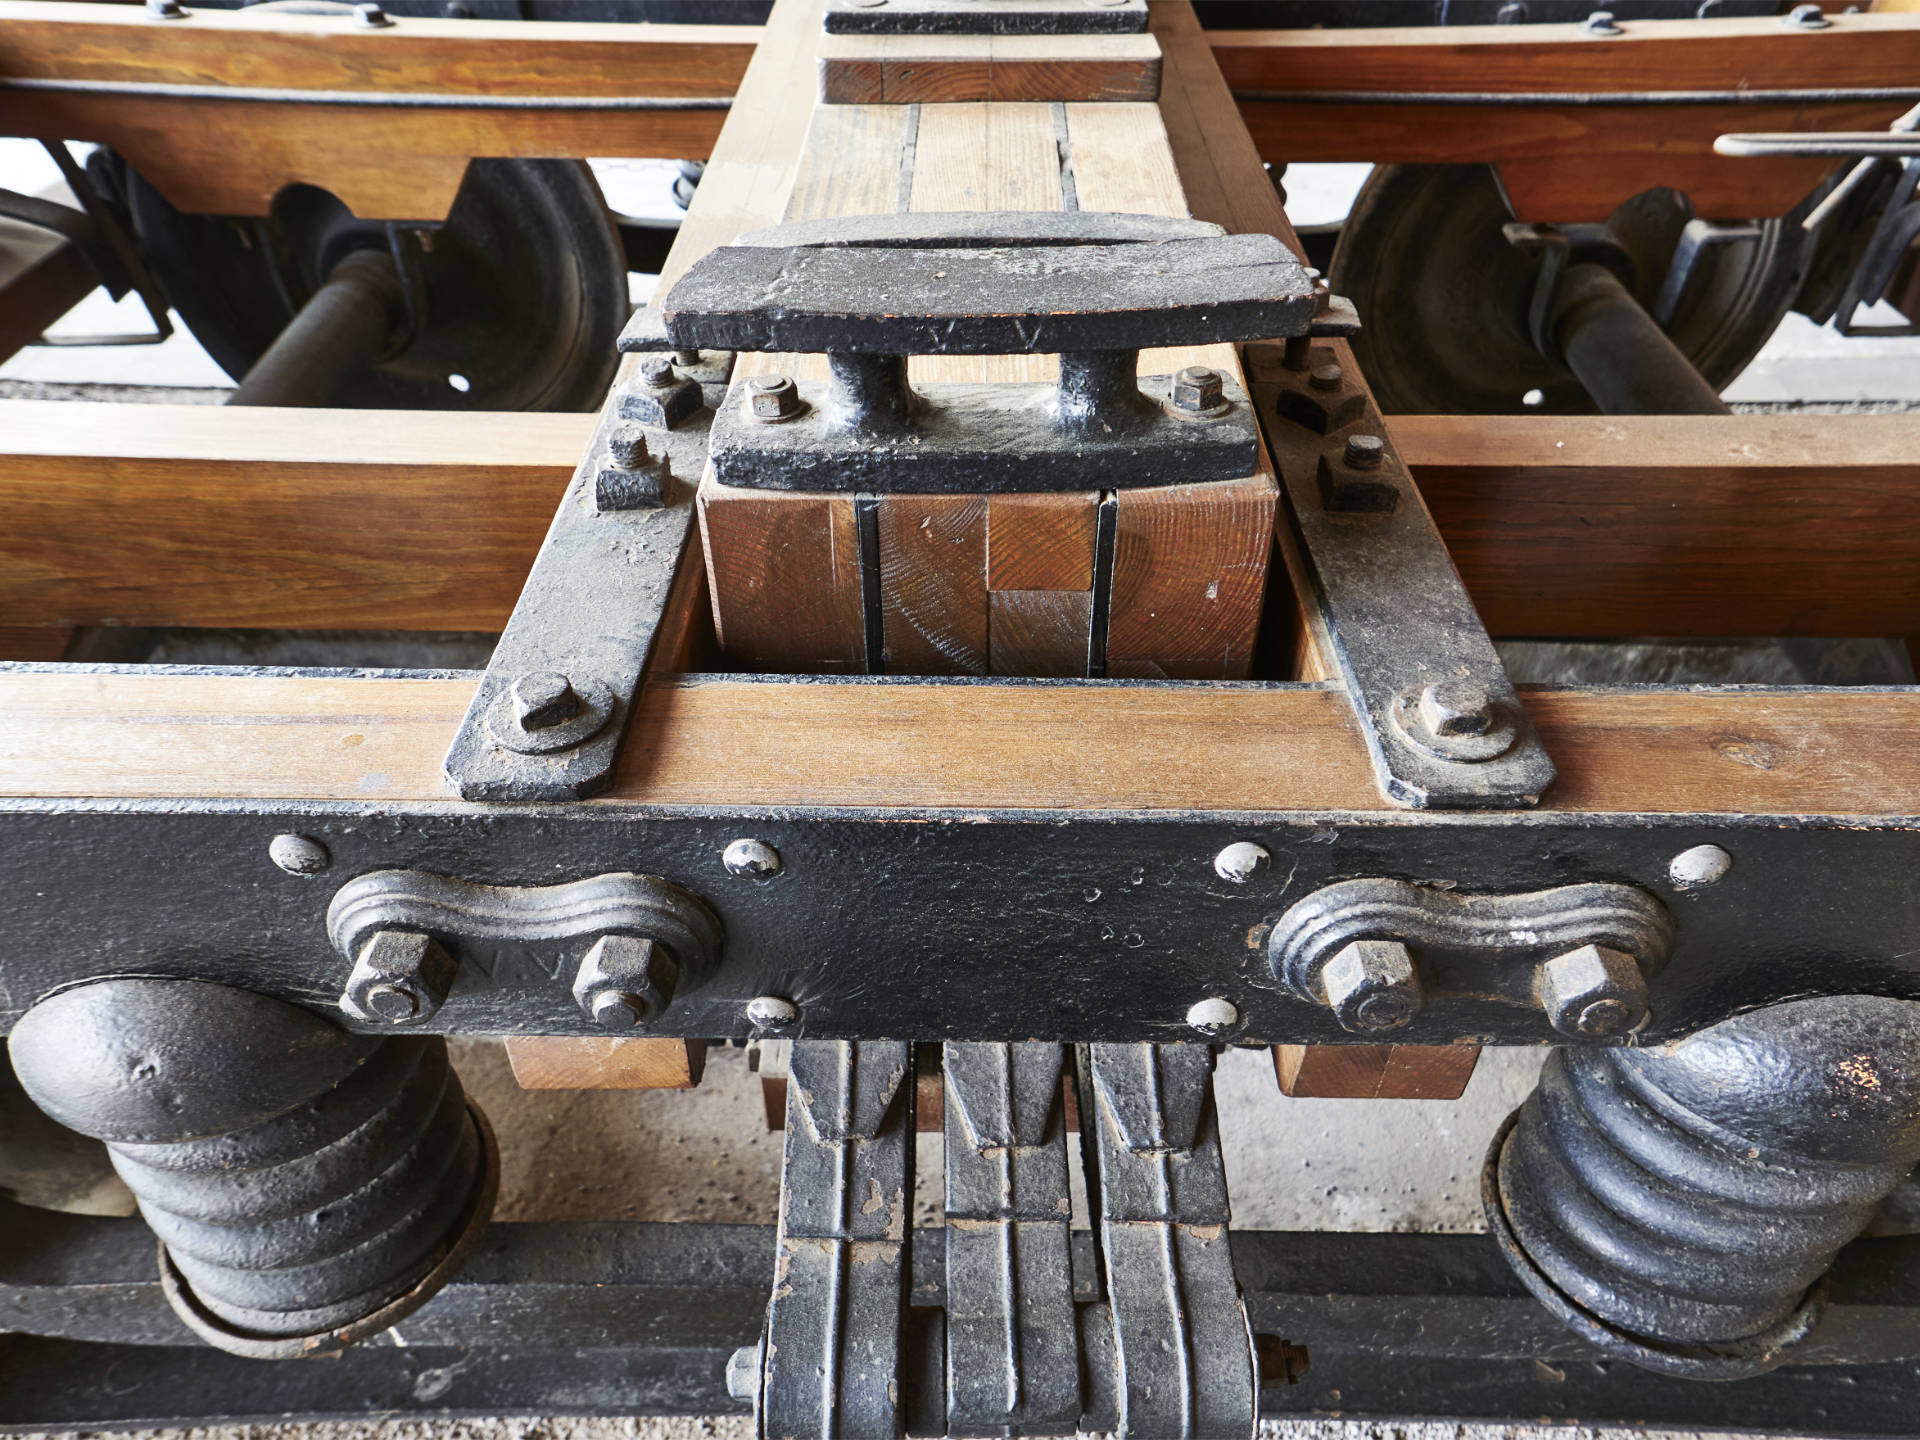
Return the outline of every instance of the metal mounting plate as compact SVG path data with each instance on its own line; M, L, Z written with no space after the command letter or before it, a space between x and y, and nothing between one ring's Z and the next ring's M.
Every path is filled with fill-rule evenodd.
M824 21L825 33L884 35L915 34L1135 34L1147 29L1147 0L829 0Z

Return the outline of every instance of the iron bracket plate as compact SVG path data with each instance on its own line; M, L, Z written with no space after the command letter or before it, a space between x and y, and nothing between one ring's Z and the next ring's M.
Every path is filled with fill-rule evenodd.
M952 34L1034 34L1047 35L1140 33L1147 28L1147 0L828 0L824 21L825 33L853 35Z

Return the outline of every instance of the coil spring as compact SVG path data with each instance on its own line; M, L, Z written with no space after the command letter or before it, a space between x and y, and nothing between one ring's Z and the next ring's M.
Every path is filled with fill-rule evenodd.
M438 1037L366 1038L349 1035L306 1011L244 991L187 981L109 981L65 993L35 1007L14 1031L15 1066L37 1103L71 1127L106 1141L114 1164L164 1247L176 1309L204 1337L233 1349L261 1339L334 1336L394 1306L444 1264L455 1241L476 1230L492 1200L491 1146Z

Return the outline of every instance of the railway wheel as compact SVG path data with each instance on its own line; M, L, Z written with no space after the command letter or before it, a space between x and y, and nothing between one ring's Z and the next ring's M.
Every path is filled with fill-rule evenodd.
M1352 298L1365 325L1353 343L1360 365L1388 413L1592 413L1595 408L1578 379L1535 347L1527 321L1537 260L1508 244L1501 229L1512 217L1492 168L1484 165L1388 165L1376 167L1363 186L1342 230L1328 277L1334 291ZM1733 380L1771 335L1797 293L1808 256L1797 222L1776 219L1760 222L1758 237L1705 248L1667 330L1669 335L1717 391ZM1630 270L1629 287L1643 306L1653 306L1690 207L1672 190L1650 190L1621 206L1608 222L1614 256Z
M630 311L622 240L587 164L572 160L479 159L472 162L447 220L439 226L359 220L328 191L297 184L280 193L265 220L182 214L136 173L111 158L90 168L100 189L119 191L145 257L186 325L230 376L241 379L347 254L364 249L394 256L406 291L405 318L374 362L355 371L330 395L310 402L353 407L501 410L588 410L598 406L614 376L617 336Z

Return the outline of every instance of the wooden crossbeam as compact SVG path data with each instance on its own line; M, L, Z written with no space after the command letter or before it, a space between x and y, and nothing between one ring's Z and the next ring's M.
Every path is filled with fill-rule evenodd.
M131 624L345 628L499 629L594 423L590 415L290 410L9 401L0 404L0 626ZM1391 438L1410 464L1488 626L1495 634L1577 636L1914 635L1920 623L1920 415L1716 417L1392 417ZM1008 568L989 588L1019 591L1054 587ZM49 658L16 642L1 658Z

